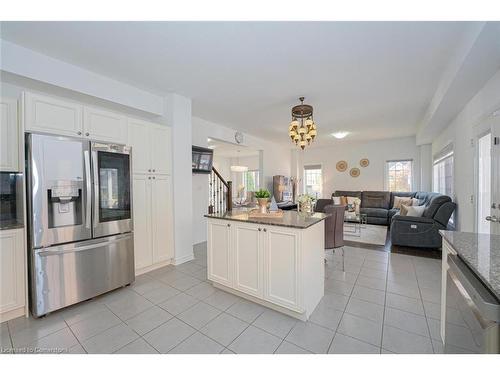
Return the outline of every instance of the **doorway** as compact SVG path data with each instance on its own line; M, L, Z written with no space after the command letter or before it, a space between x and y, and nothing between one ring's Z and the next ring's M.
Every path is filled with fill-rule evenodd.
M480 125L482 133L477 138L476 168L477 172L476 181L476 230L478 233L491 234L500 234L500 116L494 116Z

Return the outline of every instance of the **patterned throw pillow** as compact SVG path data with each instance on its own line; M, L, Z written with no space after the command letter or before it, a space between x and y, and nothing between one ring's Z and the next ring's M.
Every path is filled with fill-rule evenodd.
M332 197L333 201L333 204L336 205L340 205L341 203L341 197Z
M422 217L425 207L424 205L418 206L413 206L403 205L401 206L400 215L403 216Z
M395 209L401 209L402 204L403 205L410 206L414 205L412 203L412 198L410 197L406 197L394 196L394 200L393 207Z
M420 206L421 204L420 200L416 198L412 198L412 202L411 205L414 206Z

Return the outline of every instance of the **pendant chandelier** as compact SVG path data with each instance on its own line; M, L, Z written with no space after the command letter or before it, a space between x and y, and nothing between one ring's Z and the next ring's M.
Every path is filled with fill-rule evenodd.
M298 146L303 150L314 140L317 134L316 125L313 119L313 107L303 103L305 98L304 97L300 97L301 104L293 107L291 111L292 116L292 120L289 126L289 135L293 143Z

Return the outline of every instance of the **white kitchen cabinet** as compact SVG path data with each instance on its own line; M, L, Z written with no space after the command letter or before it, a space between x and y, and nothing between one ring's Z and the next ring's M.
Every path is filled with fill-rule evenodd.
M209 217L207 221L208 229L207 256L208 278L214 286L300 319L307 320L324 294L324 223L320 221L307 227L292 228L285 225L269 225L247 221L218 219Z
M172 151L171 146L171 131L170 127L157 125L151 128L151 132L152 168L152 172L156 173L165 174L171 174L171 155Z
M264 233L264 240L265 278L265 287L264 294L266 299L280 305L295 308L299 305L298 294L298 285L300 272L299 267L298 235L297 231L281 227L277 227L269 226Z
M138 173L171 174L171 129L168 127L140 120L132 119L128 119L128 128L129 140L128 144L132 146L133 158L133 169L134 173Z
M153 263L164 262L174 257L173 236L173 231L172 182L170 176L162 175L152 176L152 214L152 224L153 234L152 238L153 244Z
M234 288L243 292L259 297L263 297L263 279L262 270L263 250L262 248L263 238L261 238L262 228L252 225L234 222L232 231L233 235L234 263Z
M207 247L207 267L208 279L218 283L229 287L233 287L232 257L231 254L232 250L231 241L231 222L220 220L208 220Z
M133 208L134 230L134 245L135 267L137 269L142 269L152 265L153 263L152 241L151 218L151 204L152 182L146 175L134 175L133 182Z
M0 322L12 319L16 317L24 314L25 302L25 258L23 229L14 229L10 230L4 230L0 231Z
M173 225L172 194L171 176L155 175L135 174L133 180L133 203L134 237L135 266L137 275L142 273L168 263L174 256Z
M83 135L83 117L82 119L83 106L79 104L46 96L25 92L24 94L25 128L28 131L36 131L53 134L78 137Z
M127 144L128 139L127 134L127 121L126 117L120 114L99 109L91 107L84 107L83 128L83 135L88 138L94 140L123 144Z
M18 156L19 152L17 110L17 101L5 98L0 98L0 171L19 171L19 160Z

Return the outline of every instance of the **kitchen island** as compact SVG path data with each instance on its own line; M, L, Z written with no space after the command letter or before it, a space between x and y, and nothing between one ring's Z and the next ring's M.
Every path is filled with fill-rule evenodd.
M305 214L294 211L284 211L281 218L255 218L249 216L249 211L244 209L230 211L220 214L206 214L208 229L207 256L208 278L214 286L252 301L302 320L307 320L312 313L324 294L324 219L329 216L322 213Z
M441 311L441 337L443 341L445 353L500 353L500 236L495 235L447 231L439 231L443 239L442 266Z

